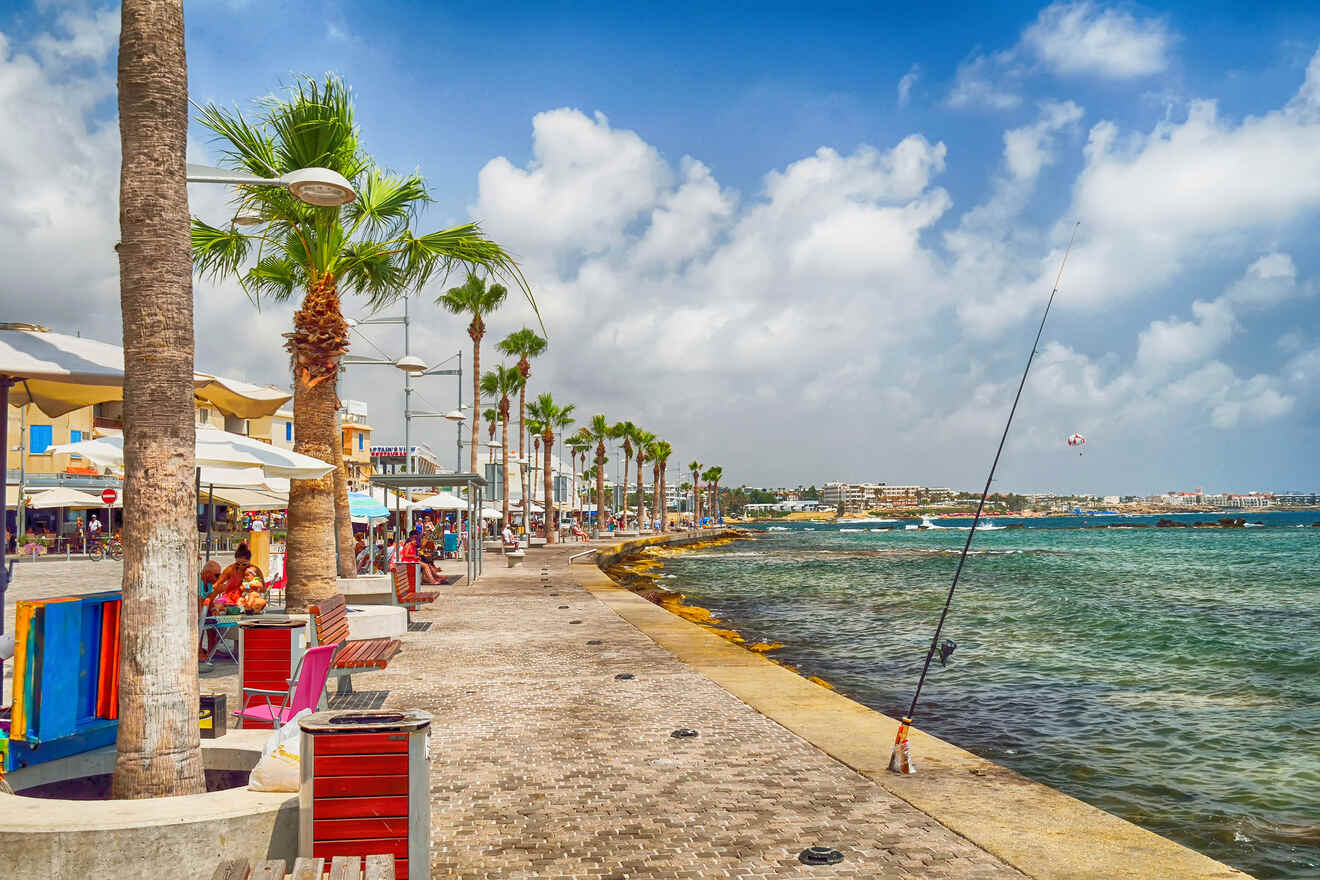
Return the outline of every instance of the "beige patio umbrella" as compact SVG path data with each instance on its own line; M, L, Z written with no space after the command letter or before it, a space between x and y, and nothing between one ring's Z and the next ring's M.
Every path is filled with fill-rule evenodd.
M122 508L122 496L118 497L113 505L107 505L100 497L87 493L64 487L58 487L31 494L27 500L27 506L38 509L61 508L71 508L80 509L112 507Z
M18 323L0 323L0 385L13 386L6 403L17 406L33 403L45 414L53 418L82 407L123 399L123 349L118 346L86 338L52 332L38 325ZM236 417L248 419L271 415L292 398L290 394L270 386L262 386L197 372L194 376L194 389L197 397Z

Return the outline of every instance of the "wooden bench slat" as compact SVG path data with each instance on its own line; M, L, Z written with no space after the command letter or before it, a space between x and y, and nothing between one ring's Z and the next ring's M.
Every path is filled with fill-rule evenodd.
M295 862L291 875L291 880L321 880L324 872L324 859L318 858L298 857Z
M281 859L263 861L257 864L249 876L249 880L284 880L285 870L285 861Z
M366 868L364 874L364 880L395 880L395 857L391 854L366 855Z
M249 867L249 862L245 859L222 860L217 866L211 880L247 880Z
M333 856L328 880L360 880L360 869L361 861L359 857L353 856Z

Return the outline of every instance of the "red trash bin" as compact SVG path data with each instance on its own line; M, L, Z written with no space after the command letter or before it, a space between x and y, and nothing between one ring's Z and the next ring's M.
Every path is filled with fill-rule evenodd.
M286 692L289 687L288 681L307 647L306 618L264 616L241 620L239 625L240 710L263 704L264 698L254 697L250 700L244 698L242 688L258 688ZM257 720L239 719L240 727L255 729L271 729L278 725ZM278 704L278 699L272 698L272 703Z
M419 710L321 712L305 716L298 722L301 729L300 856L329 859L338 856L363 856L387 852L396 856L396 877L430 880L429 726L433 715Z

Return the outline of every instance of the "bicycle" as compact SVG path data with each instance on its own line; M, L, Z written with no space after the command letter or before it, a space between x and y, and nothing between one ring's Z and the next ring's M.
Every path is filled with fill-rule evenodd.
M91 560L98 562L107 556L116 561L122 560L123 550L121 542L117 539L113 538L103 542L98 540L89 547L88 555Z

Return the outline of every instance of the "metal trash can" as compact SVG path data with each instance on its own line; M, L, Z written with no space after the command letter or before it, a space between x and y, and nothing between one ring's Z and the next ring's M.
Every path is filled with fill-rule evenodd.
M299 856L314 858L392 853L396 858L395 877L430 880L429 728L433 715L420 710L396 710L319 712L301 718L301 767Z
M285 692L289 689L289 680L307 648L306 617L260 616L240 619L239 625L240 711L264 702L261 698L245 699L242 688L257 688ZM268 722L240 719L238 727L269 730L277 726ZM272 698L272 702L278 704L278 698Z

